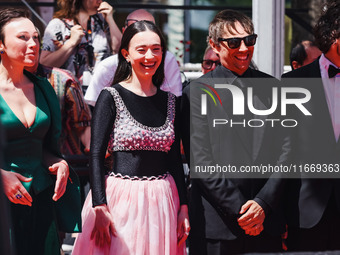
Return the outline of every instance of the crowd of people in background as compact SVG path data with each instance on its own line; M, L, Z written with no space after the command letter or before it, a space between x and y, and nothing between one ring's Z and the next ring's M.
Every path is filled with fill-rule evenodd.
M304 40L291 49L290 57L291 71L282 75L280 80L260 71L252 59L258 37L251 19L243 13L235 10L223 10L217 13L207 28L207 46L201 61L202 76L183 85L175 55L167 50L166 42L151 13L141 8L127 15L123 28L119 29L114 18L114 9L109 3L99 0L58 0L58 10L41 35L30 19L30 13L23 9L5 8L0 11L0 121L4 139L0 168L3 189L11 220L8 231L10 247L19 255L60 255L63 233L77 233L72 254L149 254L159 255L164 254L217 255L255 253L280 253L286 251L340 251L340 178L326 173L340 172L340 86L340 1L331 1L323 6L313 31L315 41ZM239 174L243 166L295 166L295 175L275 171L261 177ZM66 157L79 154L89 158L88 177L80 180ZM287 88L290 106L286 108L275 99L278 90ZM300 170L318 165L322 168L325 175L312 178L309 172ZM284 116L297 122L295 126L275 125L267 119L280 120ZM237 171L196 171L214 166L230 166ZM186 176L183 167L183 157L190 168L190 176ZM238 104L241 95L246 95L247 103ZM88 178L90 182L90 193L84 190Z

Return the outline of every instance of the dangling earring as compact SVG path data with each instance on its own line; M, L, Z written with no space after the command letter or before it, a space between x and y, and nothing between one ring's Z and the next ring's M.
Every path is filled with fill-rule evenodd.
M2 49L0 52L2 54L4 54L4 51Z

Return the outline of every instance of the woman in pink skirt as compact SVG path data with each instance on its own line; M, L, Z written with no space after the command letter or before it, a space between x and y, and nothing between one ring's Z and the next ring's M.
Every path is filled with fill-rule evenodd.
M166 255L185 254L185 241L190 231L184 176L179 147L178 112L178 102L173 94L161 91L159 87L164 79L164 60L166 49L164 40L160 32L153 23L146 21L139 21L129 26L124 32L119 53L119 63L112 86L103 90L100 95L95 107L92 121L91 156L90 166L91 190L85 202L82 214L83 220L83 231L77 238L73 251L74 255L94 254L151 255ZM114 163L111 171L105 172L104 160L107 147L114 157Z

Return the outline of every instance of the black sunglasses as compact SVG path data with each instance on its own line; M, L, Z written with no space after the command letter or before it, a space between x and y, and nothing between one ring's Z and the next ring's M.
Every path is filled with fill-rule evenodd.
M254 46L256 42L257 34L254 34L244 37L223 38L218 38L219 43L220 42L223 41L227 42L228 47L231 49L235 49L239 47L240 47L242 41L244 41L245 45L249 47L250 46Z
M219 60L215 61L209 60L203 60L202 62L202 66L205 70L209 70L212 69L213 65L214 63L215 65L215 67L220 64L220 61Z

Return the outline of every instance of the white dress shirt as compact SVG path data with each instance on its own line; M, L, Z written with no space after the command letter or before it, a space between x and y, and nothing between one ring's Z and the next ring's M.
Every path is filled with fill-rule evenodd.
M332 122L335 138L337 142L340 134L340 74L337 74L334 78L329 78L328 73L328 69L330 65L332 65L337 68L339 68L335 65L322 54L319 60L321 76L323 85L330 114Z
M95 69L90 83L88 87L84 98L87 103L94 106L100 93L103 88L111 86L113 81L114 75L116 71L118 64L118 53L105 59L98 64ZM164 65L164 75L165 75L163 83L160 88L164 91L170 92L177 96L182 96L182 87L181 76L178 64L174 55L167 50Z

